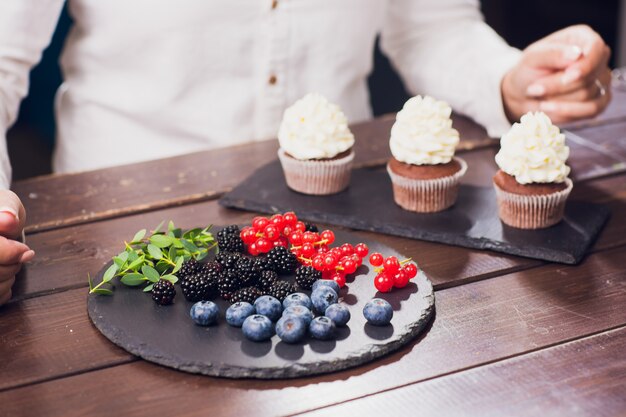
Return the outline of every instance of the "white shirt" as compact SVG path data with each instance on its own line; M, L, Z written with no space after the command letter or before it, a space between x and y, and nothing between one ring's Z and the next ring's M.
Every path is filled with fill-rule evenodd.
M504 74L519 60L519 51L509 47L482 20L477 1L467 0L132 0L68 0L74 22L61 58L64 81L56 96L57 145L53 160L55 172L83 171L275 137L284 109L308 92L319 92L341 107L351 123L371 118L366 78L372 69L373 45L379 33L382 46L412 93L428 94L449 102L456 111L464 113L488 128L491 135L498 135L509 127L501 103L500 83ZM27 91L29 70L37 63L50 40L64 0L0 0L0 132L4 132L15 120L19 103ZM0 188L10 183L10 170L5 141L0 139Z

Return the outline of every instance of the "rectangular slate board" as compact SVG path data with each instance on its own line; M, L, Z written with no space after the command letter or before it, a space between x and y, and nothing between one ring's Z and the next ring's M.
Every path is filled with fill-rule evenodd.
M492 188L461 185L457 202L453 207L443 212L431 214L421 214L405 211L394 203L391 184L386 170L359 169L353 170L350 188L340 193L329 196L309 196L292 191L286 185L280 163L275 161L258 170L233 190L219 200L223 206L265 213L293 211L303 220L344 226L351 228L478 249L486 249L526 257L569 264L579 263L609 217L609 209L605 206L583 202L567 201L565 220L549 229L535 230L524 230L512 228L503 224L498 217L495 193Z

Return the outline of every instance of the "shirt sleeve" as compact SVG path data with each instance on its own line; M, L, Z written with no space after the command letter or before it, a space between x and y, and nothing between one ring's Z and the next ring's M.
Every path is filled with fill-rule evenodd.
M11 180L11 169L6 142L6 130L16 121L20 102L28 91L29 75L30 70L41 58L42 52L49 43L60 14L64 0L1 0L0 5L0 188L8 188Z
M499 137L511 127L505 115L500 89L503 76L518 62L521 52L511 47L484 22L477 0L390 0L384 25L381 34L381 48L389 57L412 94L427 94L446 101L458 112L467 115L486 127L490 136Z

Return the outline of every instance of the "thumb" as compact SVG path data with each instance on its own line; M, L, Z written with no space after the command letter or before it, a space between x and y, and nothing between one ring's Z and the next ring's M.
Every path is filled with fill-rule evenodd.
M522 60L526 64L535 68L559 70L564 69L580 58L583 54L582 50L579 46L557 43L553 43L540 40L526 48L523 52Z
M18 196L10 190L0 190L0 235L10 238L15 238L19 237L24 226L26 215L25 210Z

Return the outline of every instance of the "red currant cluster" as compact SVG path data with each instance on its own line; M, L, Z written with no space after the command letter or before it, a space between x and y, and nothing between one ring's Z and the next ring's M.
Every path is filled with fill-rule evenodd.
M376 276L374 280L374 284L377 290L381 292L389 292L394 288L401 288L406 286L410 280L416 276L418 271L416 264L412 263L410 258L400 261L394 256L390 256L385 259L381 253L373 253L369 259L370 264L375 267Z
M247 248L248 253L253 256L269 252L273 247L280 246L289 247L289 236L295 231L305 232L306 227L303 222L298 220L297 216L292 212L287 212L283 214L275 214L269 218L260 216L255 217L252 222L252 226L248 226L243 228L240 233L240 237Z
M361 264L364 257L368 254L369 250L366 244L362 243L353 246L352 244L346 243L336 247L330 247L335 240L335 236L333 232L329 230L325 230L320 233L310 232L293 232L289 240L292 245L291 250L302 264L311 266L315 269L322 272L322 279L332 279L341 287L345 286L346 280L346 275L353 274Z

